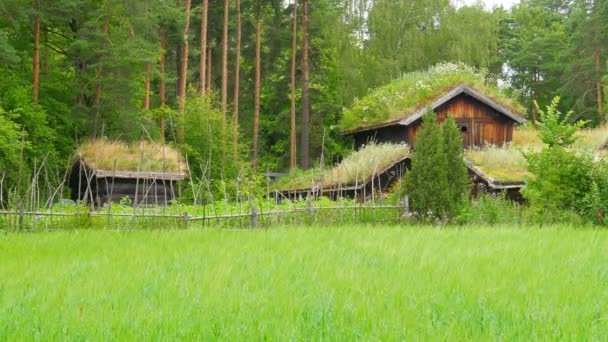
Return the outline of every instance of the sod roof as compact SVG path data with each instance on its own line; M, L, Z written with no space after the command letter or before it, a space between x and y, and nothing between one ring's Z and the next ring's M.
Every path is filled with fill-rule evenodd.
M444 102L449 95L456 96L464 91L518 122L526 121L520 116L526 110L514 100L510 98L500 89L494 86L486 84L486 74L462 63L443 63L433 66L425 71L408 73L389 84L371 91L367 96L355 101L352 107L344 112L341 124L344 132L349 133L395 124L400 121L404 124L409 123L429 109L433 109Z
M373 177L383 173L387 170L410 156L410 148L405 144L379 144L371 143L363 148L354 152L345 158L339 163L333 167L320 170L314 169L306 171L296 170L292 171L288 177L280 178L277 184L277 190L281 191L302 190L318 187L329 188L336 187L344 187L367 184Z
M76 152L75 162L82 163L94 171L98 177L138 178L150 178L183 179L188 172L187 163L177 150L167 145L149 141L143 141L130 144L122 141L114 141L106 139L92 139L80 145Z

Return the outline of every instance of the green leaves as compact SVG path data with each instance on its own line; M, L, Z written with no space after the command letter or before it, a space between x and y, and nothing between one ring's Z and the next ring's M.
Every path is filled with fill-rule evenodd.
M575 135L576 131L586 125L589 121L582 120L570 125L569 121L574 113L570 111L564 115L556 108L559 105L560 97L556 95L545 111L539 108L538 109L541 121L539 124L539 135L542 141L550 147L556 146L565 147L571 146L575 141L579 137ZM535 105L538 106L538 105L535 101Z

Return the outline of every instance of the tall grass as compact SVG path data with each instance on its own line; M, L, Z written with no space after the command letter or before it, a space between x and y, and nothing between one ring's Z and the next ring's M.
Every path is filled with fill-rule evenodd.
M95 231L43 234L9 234L0 236L0 340L384 340L603 340L608 329L608 253L607 231L581 230L565 227L530 229L468 227L464 229L412 228L369 226L364 228L355 227L237 231L218 230L169 232L145 231L122 233Z

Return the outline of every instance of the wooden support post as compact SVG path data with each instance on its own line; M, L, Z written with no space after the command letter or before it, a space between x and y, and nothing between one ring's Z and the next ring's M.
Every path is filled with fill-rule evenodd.
M188 212L184 212L183 214L184 226L185 229L188 229L188 220L189 220L188 216Z
M255 205L255 203L251 204L251 228L256 228L257 224L257 208Z
M311 194L310 191L307 195L306 201L307 203L307 213L309 221L309 223L312 222L312 213L311 198Z

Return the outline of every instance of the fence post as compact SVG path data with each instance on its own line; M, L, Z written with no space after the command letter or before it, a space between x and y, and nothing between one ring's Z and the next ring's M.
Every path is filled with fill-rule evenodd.
M251 228L256 228L257 222L257 208L255 205L255 203L252 203L251 206Z
M311 195L309 191L307 198L307 211L309 222L310 223L312 223L312 215L311 198L310 200Z
M407 215L408 215L410 211L409 204L409 197L410 196L406 195L403 200L404 202L404 214Z
M188 212L184 212L183 214L184 226L186 230L188 227L188 220L189 220L188 216Z

